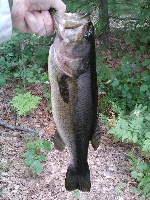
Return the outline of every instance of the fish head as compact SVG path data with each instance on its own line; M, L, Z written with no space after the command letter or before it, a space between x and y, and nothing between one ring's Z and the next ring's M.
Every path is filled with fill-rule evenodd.
M89 13L65 13L63 17L56 13L52 14L53 19L56 32L56 38L54 42L53 49L54 47L54 61L57 68L67 75L71 77L78 76L86 71L89 66L90 55L91 49L94 39L94 35L93 26L90 20Z

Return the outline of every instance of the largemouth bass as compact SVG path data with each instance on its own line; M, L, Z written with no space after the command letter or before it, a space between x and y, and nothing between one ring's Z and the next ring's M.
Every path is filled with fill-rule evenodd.
M88 14L72 13L66 13L62 19L55 11L52 15L56 32L56 37L53 44L50 49L49 53L48 70L51 87L51 91L52 111L57 130L54 137L54 145L56 149L62 151L67 145L70 155L70 164L67 170L65 184L66 189L70 191L73 190L78 189L82 191L90 191L91 186L90 177L90 172L87 160L89 142L90 140L95 150L98 148L100 140L100 135L99 126L97 120L97 112L98 92L97 85L96 62L95 53L94 30Z

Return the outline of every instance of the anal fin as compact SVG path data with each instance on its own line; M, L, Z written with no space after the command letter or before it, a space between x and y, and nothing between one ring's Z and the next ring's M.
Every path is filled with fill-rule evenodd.
M101 135L100 131L99 120L97 120L97 122L93 136L91 140L91 143L95 151L96 149L97 151L98 146L99 147L101 139Z

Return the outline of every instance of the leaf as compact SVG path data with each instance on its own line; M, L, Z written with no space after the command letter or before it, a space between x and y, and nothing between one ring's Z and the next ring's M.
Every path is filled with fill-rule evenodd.
M143 92L147 90L148 90L148 85L143 85L140 87L140 91Z
M46 161L46 156L42 154L36 154L35 157L36 160L42 161Z
M137 55L137 56L142 54L143 53L139 50L136 50L135 54Z
M131 190L132 193L139 193L139 189L135 187L132 187Z
M33 162L33 159L25 159L24 161L24 165L30 167Z
M136 171L132 171L131 174L133 178L137 179L138 175L138 172Z
M44 97L46 97L47 99L51 99L51 97L50 92L46 93L45 92Z
M29 150L23 154L24 159L25 158L32 159L34 157L33 152L32 150Z
M80 199L80 191L78 190L74 190L72 193L75 199Z
M148 165L146 163L142 162L140 162L137 166L138 169L142 171L146 170L148 167Z
M119 185L119 188L122 189L126 187L126 183L121 182Z
M119 81L117 79L113 81L111 85L114 87L117 87L119 85Z
M132 139L134 143L137 143L138 141L137 133L135 131L132 136Z
M36 149L39 149L43 147L43 140L42 139L39 139L35 140L35 143Z
M146 47L144 46L140 46L140 49L142 53L146 50Z
M146 67L146 66L150 65L150 59L145 59L142 63L142 65Z
M142 190L143 195L146 195L150 197L150 182L149 182L145 184L144 183L144 188Z
M146 175L140 182L138 185L138 187L140 187L146 185L146 184L148 181L148 177ZM150 185L150 181L149 179L149 183ZM150 186L149 189L150 191Z
M50 152L51 150L51 143L49 141L45 140L43 142L43 147L46 151Z
M142 150L145 151L149 151L150 153L150 139L148 139L144 141L143 144Z
M30 150L27 151L27 152L23 154L24 159L25 158L24 162L25 166L30 166L32 163L34 159L34 157L33 152Z
M132 98L132 94L129 92L128 91L127 96L130 100Z
M15 107L17 111L19 116L24 114L30 111L32 110L30 109L36 108L36 107L39 102L41 98L40 97L31 95L30 92L26 92L28 93L23 94L25 95L19 94L13 98L10 102L10 104L14 106Z
M41 161L35 160L34 160L30 167L33 173L36 173L38 175L42 172L43 166L40 162Z
M26 136L23 138L25 142L29 142L31 139L31 137L27 136Z
M118 188L116 189L115 190L115 194L117 195L121 195L119 194L123 191Z
M28 143L27 141L26 148L29 149L33 149L31 150L35 149L35 145L34 142L30 141Z
M146 132L148 133L145 133L145 137L146 139L150 139L150 132Z
M131 141L132 136L131 138L131 132L129 131L124 131L124 134L122 136L122 141L127 140L127 141Z

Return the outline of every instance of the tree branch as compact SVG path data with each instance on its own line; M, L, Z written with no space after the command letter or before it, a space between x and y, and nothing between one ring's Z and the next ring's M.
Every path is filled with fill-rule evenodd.
M23 131L31 133L38 133L39 137L42 137L43 133L43 131L39 131L39 130L32 129L22 126L13 126L5 122L0 120L0 126L4 126L3 127L8 129L13 130ZM0 134L2 133L1 131Z

